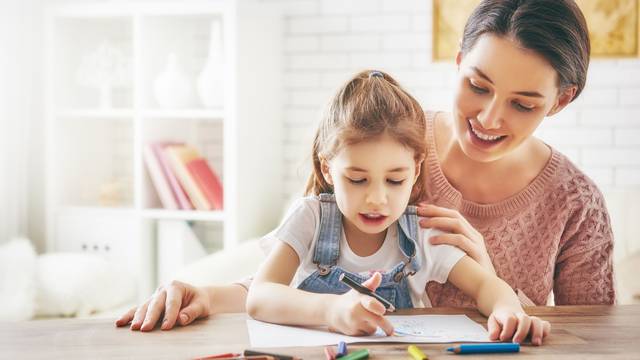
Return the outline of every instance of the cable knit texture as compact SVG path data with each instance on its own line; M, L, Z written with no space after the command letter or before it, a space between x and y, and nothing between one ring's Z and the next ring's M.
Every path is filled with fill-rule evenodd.
M428 173L426 177L427 201L433 204L458 210L484 237L487 249L499 277L538 305L545 305L553 290L555 304L613 304L615 300L612 265L613 237L609 217L603 197L594 183L563 155L552 149L552 155L545 168L525 189L508 199L492 204L480 204L465 200L444 176L437 157L434 133L434 113L427 113L427 127L429 147L426 163ZM475 306L475 302L449 283L442 284L431 282L426 287L433 306Z

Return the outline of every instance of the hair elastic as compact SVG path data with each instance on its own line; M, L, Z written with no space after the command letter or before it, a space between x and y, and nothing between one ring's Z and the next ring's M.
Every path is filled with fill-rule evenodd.
M373 77L377 77L384 78L384 76L382 72L376 70L369 72L369 78Z

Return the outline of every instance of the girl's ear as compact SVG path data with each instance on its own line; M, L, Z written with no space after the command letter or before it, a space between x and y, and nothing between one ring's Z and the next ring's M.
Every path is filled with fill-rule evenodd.
M423 156L417 160L416 163L415 174L414 178L413 185L416 183L421 172L421 169L423 162L424 164L425 156Z
M322 174L324 179L328 184L333 186L333 183L330 172L329 163L324 157L320 157L320 166Z

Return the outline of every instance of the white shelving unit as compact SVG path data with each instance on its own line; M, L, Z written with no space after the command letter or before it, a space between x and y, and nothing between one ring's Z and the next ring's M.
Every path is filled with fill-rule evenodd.
M46 17L46 77L47 251L94 251L127 267L139 280L139 297L146 297L157 284L157 229L160 221L185 221L209 250L233 247L241 241L265 234L277 223L281 201L282 148L281 143L281 61L282 21L275 7L252 0L214 0L186 2L115 2L67 4L48 9ZM143 160L142 151L145 144L155 141L179 141L195 145L222 179L224 190L224 209L220 211L200 211L166 210L161 207ZM125 83L110 92L112 106L101 106L98 90L78 85L77 72L83 58L102 44L117 48L129 61ZM221 21L225 62L224 105L219 108L203 108L196 98L196 78L208 57L210 21ZM185 108L165 109L158 106L153 94L154 81L163 70L170 52L178 56L185 72L193 80L194 104Z

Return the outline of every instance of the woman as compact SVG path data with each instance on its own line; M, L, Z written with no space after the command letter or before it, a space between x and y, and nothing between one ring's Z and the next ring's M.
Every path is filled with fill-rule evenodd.
M588 67L590 46L584 17L572 0L485 0L475 9L467 22L457 57L458 74L453 113L428 113L427 134L429 145L425 181L428 194L418 214L429 218L422 220L421 226L440 229L451 233L430 239L435 244L445 243L458 246L485 267L493 270L518 292L522 303L544 305L550 298L557 304L612 304L615 300L612 265L613 240L609 218L602 195L592 181L561 154L531 135L544 118L556 114L576 98L584 87ZM246 289L239 285L199 288L178 282L158 289L148 302L123 314L116 324L122 327L130 322L133 330L150 331L163 314L162 329L171 329L176 324L185 325L200 317L219 312L244 311ZM460 306L473 304L452 286L430 283L427 289L433 306Z

